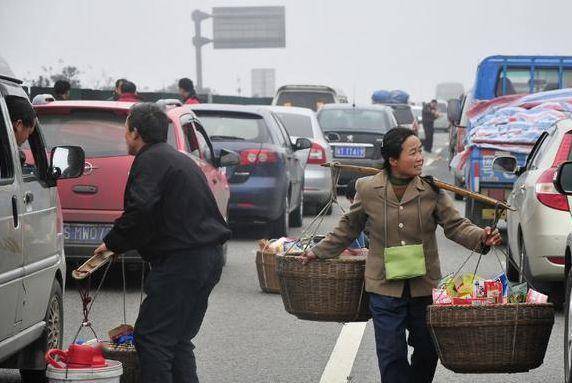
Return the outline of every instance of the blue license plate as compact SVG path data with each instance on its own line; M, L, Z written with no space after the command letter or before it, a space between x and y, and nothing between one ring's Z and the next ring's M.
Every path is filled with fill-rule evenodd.
M341 146L339 147L335 147L335 151L334 153L335 157L346 158L365 158L366 147L349 147Z
M64 224L64 240L72 243L93 244L100 244L103 240L103 239L111 229L113 225L95 224Z

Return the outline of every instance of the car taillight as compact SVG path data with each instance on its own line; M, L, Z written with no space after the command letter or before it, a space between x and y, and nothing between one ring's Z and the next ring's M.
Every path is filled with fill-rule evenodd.
M565 258L563 257L547 257L548 261L554 264L561 265L565 265Z
M322 164L326 162L326 160L327 162L325 149L320 145L319 144L314 142L311 147L310 150L307 163L310 164Z
M241 161L241 165L252 165L268 163L273 163L277 162L278 158L277 153L273 151L264 149L249 149L247 150L243 150L240 154Z
M557 168L550 168L542 173L535 186L535 191L537 199L544 205L557 210L568 211L569 207L567 196L558 193L553 184L554 176Z

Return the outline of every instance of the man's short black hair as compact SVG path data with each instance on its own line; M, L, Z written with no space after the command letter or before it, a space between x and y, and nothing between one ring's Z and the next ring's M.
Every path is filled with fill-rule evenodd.
M26 99L22 97L14 96L8 96L5 98L8 109L10 116L10 121L15 122L18 120L22 120L22 123L27 127L31 127L35 125L36 118L36 114L30 102Z
M167 137L169 125L169 120L167 116L159 106L154 103L139 103L134 105L130 109L130 113L128 119L128 125L129 131L137 130L137 131L145 143L149 144L167 141Z
M121 84L127 81L128 81L128 80L124 78L119 78L121 79L117 79L115 83L115 88L119 87Z
M57 80L54 84L54 92L56 96L60 96L66 93L67 92L71 89L71 85L69 81L65 80Z
M188 92L190 97L195 97L196 93L193 82L191 79L187 78L181 78L178 83L179 88L180 88Z
M128 80L126 80L121 83L120 89L122 93L136 93L136 85L132 82Z

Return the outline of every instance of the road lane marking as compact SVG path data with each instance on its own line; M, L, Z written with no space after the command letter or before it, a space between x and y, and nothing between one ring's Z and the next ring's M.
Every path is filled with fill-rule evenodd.
M345 383L349 381L349 377L363 337L367 322L358 322L354 323L348 323L344 324L321 378L319 383Z

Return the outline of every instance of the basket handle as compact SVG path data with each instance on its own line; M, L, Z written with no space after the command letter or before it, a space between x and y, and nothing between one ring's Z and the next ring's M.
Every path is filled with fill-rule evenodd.
M45 361L49 364L56 368L60 369L64 369L65 367L59 363L59 362L54 359L54 356L58 356L63 360L61 361L65 361L67 357L67 352L57 349L51 349L46 353L45 357Z

